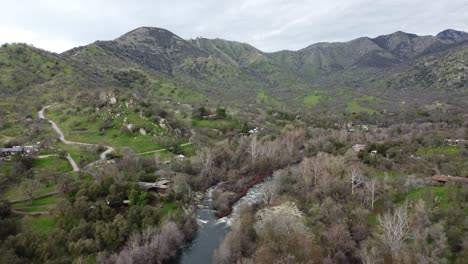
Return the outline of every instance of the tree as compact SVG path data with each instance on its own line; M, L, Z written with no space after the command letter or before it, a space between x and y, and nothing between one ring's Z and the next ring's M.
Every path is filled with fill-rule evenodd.
M206 176L210 176L212 171L213 165L213 159L212 152L210 148L204 148L199 152L197 157L198 159L198 161L201 167L201 175Z
M379 215L378 220L380 226L382 230L382 232L379 236L381 243L385 245L389 248L392 255L393 260L397 261L398 254L400 251L404 243L409 237L410 228L409 217L407 209L407 205L406 204L400 207L399 207L392 212L386 212L383 216Z
M300 146L303 142L305 137L305 131L303 128L299 128L292 131L287 132L284 137L286 149L288 153L291 158L294 157L294 153L296 148Z
M27 179L23 181L20 186L20 189L23 195L27 197L30 201L31 205L37 194L37 190L40 186L40 184L37 180L33 179Z
M347 171L349 180L351 187L351 191L354 196L355 187L356 188L362 184L362 176L361 171L358 165L354 164L347 169Z
M209 113L205 107L204 106L200 106L202 107L199 107L197 113L196 112L196 117L201 118L202 118L209 115Z
M374 208L375 197L376 189L378 184L378 180L374 178L372 178L372 179L366 182L365 185L367 189L370 193L371 203L371 210L375 209Z
M250 145L249 152L251 155L251 160L252 166L254 165L257 158L260 154L259 148L259 144L257 138L257 133L253 133L250 137Z
M323 171L322 159L318 156L314 156L314 157L304 159L301 165L302 178L307 187L314 186L316 186L319 178Z
M269 204L273 202L277 195L277 187L275 182L271 182L273 183L268 183L264 185L262 189L261 194L262 199L265 204Z
M334 224L329 228L325 230L322 234L322 238L324 245L327 249L327 253L332 256L339 252L345 253L353 251L355 248L356 244L351 235L347 227L343 224Z
M143 206L147 204L148 202L148 195L146 191L142 191L140 192L135 189L132 189L129 196L129 204L132 206Z
M218 118L226 118L226 112L225 108L221 107L218 107L216 110L216 114Z

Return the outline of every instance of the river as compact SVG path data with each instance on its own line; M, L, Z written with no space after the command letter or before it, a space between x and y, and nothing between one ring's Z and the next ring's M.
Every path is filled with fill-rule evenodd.
M229 231L232 224L238 217L241 205L246 204L251 204L260 200L261 198L261 191L264 186L273 180L273 177L269 177L262 182L250 188L246 195L243 197L233 205L233 212L228 216L219 219L215 216L211 206L212 204L211 194L215 187L210 188L204 198L200 203L200 207L197 211L197 221L199 225L196 238L192 242L190 246L183 250L179 263L184 264L202 264L211 263L214 251L215 251Z

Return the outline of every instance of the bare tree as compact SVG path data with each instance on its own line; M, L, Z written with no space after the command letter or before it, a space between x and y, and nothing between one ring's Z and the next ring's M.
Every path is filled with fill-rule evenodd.
M293 157L295 148L302 144L305 138L305 130L302 128L298 128L285 134L285 141L286 149L290 157Z
M322 233L322 240L326 249L327 249L329 255L333 256L336 253L340 251L344 253L353 251L355 249L356 245L355 241L353 240L351 235L347 227L343 224L334 224Z
M176 196L190 199L192 194L192 191L190 186L188 183L187 175L183 174L177 174L173 179L173 184L172 189L176 195Z
M390 249L394 262L396 258L404 243L409 237L410 228L409 217L406 204L396 209L395 209L393 213L387 212L382 216L379 215L378 218L379 224L382 229L382 233L380 235L380 241Z
M199 153L197 157L198 159L198 161L201 166L201 173L204 177L205 176L211 175L211 173L213 166L213 157L212 152L210 148L203 148Z
M355 187L356 188L362 184L362 176L361 171L358 165L354 164L347 169L347 172L350 184L351 184L351 191L354 196Z
M316 156L309 158L305 158L302 164L302 174L304 182L307 186L311 185L316 186L318 180L320 176L323 172L323 162L320 156Z
M269 183L263 186L261 194L262 194L262 199L264 203L269 204L273 202L277 195L277 188L276 183L272 182L274 183Z
M365 183L365 185L367 189L370 193L371 197L371 210L375 209L374 208L375 197L376 189L378 184L378 180L374 178L371 179Z
M258 156L260 155L259 144L257 137L257 133L253 133L250 137L250 149L249 151L251 155L251 159L252 165L254 164Z
M161 160L161 156L160 152L156 152L154 155L154 159L156 167L157 168L159 169L160 168Z

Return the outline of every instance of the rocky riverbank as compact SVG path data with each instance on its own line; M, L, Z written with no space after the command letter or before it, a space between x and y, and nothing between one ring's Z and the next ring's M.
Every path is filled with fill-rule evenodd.
M264 181L267 177L271 175L271 171L263 173L248 177L244 177L237 180L227 181L220 183L212 193L213 205L214 210L215 208L215 217L221 218L231 214L232 210L232 206L248 192L251 187L259 183Z

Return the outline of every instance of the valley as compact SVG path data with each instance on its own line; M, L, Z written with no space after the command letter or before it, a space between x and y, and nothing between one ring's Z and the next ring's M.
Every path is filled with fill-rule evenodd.
M421 36L401 31L373 38L363 37L345 42L316 43L295 51L264 52L246 43L208 38L184 39L163 28L139 27L112 40L98 41L57 54L19 43L5 44L0 47L0 234L0 263L418 263L463 263L468 253L467 238L468 196L468 33L446 29L435 36Z

